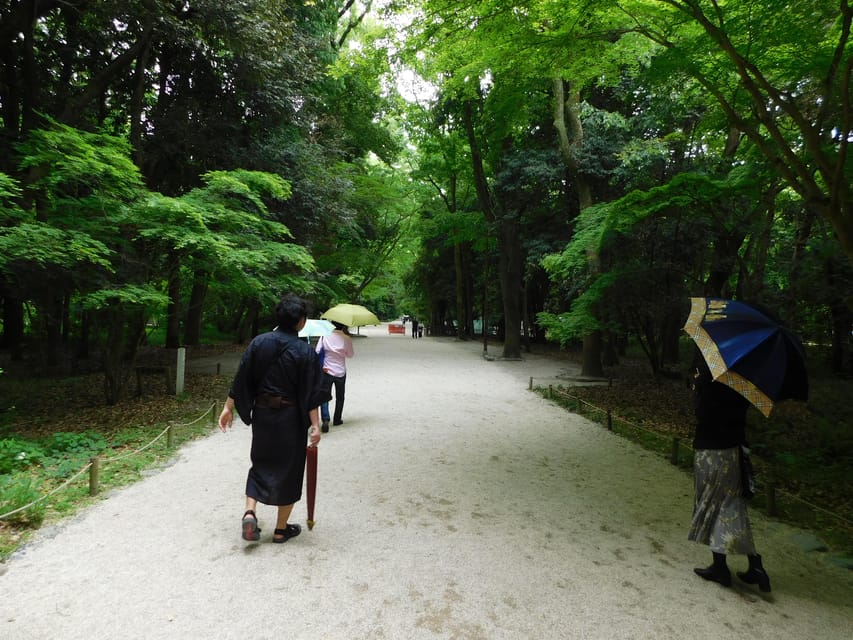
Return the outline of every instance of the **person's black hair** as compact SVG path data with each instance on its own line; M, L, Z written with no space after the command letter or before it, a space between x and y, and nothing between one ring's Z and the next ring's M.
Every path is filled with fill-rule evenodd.
M294 294L289 293L284 295L276 306L275 311L276 321L279 329L288 332L295 332L297 324L303 319L308 317L308 304L305 300Z

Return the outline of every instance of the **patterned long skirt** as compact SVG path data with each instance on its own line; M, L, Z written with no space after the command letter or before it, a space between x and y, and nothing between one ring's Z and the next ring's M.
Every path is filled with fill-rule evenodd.
M747 512L747 504L741 493L741 476L739 462L739 447L719 450L696 450L694 458L694 472L695 494L694 510L688 538L699 543L709 545L712 551L725 554L755 554L755 547Z

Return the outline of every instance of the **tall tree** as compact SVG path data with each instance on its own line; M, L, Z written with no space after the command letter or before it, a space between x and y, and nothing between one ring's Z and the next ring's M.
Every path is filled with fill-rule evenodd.
M694 77L714 97L740 135L747 137L791 188L801 196L808 207L818 211L829 222L849 260L853 261L853 161L848 149L853 135L853 104L850 84L853 77L853 48L850 41L853 7L848 1L803 0L794 4L783 0L767 0L760 3L726 2L705 3L698 0L622 0L617 5L636 20L636 29L665 50L659 59L670 71Z

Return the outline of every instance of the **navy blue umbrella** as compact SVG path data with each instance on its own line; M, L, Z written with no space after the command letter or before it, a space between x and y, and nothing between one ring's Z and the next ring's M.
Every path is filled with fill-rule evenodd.
M742 395L767 417L775 404L785 399L808 400L808 379L805 363L805 352L799 339L768 314L743 302L725 299L691 298L691 311L683 328L698 346L715 380L727 385Z

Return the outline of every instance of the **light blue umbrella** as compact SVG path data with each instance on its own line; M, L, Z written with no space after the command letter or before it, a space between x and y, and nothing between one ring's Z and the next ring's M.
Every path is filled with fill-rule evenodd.
M305 337L326 336L331 335L335 327L330 321L322 319L307 319L304 327L298 333L299 337Z

